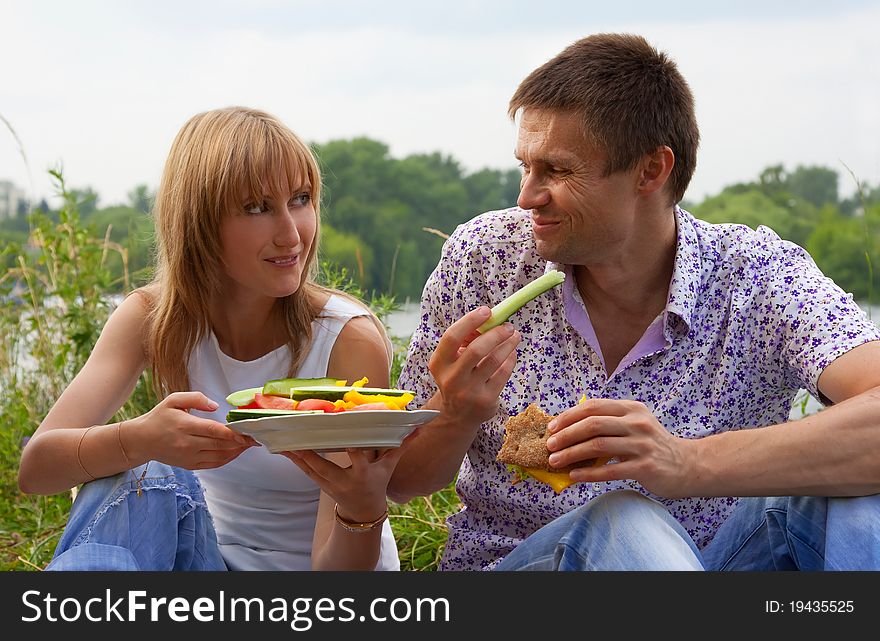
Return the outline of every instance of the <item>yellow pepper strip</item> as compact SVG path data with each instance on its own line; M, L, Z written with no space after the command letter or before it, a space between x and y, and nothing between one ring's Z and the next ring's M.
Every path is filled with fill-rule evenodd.
M398 396L393 396L377 394L364 395L356 390L350 390L344 394L343 400L354 405L360 405L368 403L385 403L391 409L404 410L407 404L413 400L414 394L408 393Z
M347 386L347 380L337 380L335 384L337 386Z
M354 408L355 404L351 402L347 402L341 399L333 402L333 405L338 409L348 410Z
M352 387L363 387L369 382L367 377L363 377L363 378L359 380L352 383Z

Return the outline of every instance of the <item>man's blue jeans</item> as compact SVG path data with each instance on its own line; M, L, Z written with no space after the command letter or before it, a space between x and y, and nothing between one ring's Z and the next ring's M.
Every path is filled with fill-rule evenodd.
M574 571L579 570L735 570L758 571L787 570L880 570L880 495L850 498L796 497L758 497L742 499L705 549L699 551L686 531L659 503L631 490L621 490L608 493L556 519L527 538L496 566L496 570Z
M148 472L139 483L144 466L110 477L103 478L84 484L78 493L71 510L66 528L47 570L138 570L149 571L172 570L227 570L220 554L214 529L201 487L193 472L152 461L148 465Z

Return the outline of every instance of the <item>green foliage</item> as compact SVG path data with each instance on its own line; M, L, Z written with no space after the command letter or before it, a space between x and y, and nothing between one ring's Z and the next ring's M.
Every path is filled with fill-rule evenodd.
M0 389L13 391L0 396L0 413L4 418L4 428L0 433L0 455L5 463L0 469L0 549L4 549L0 569L26 569L43 566L50 559L70 506L69 494L46 497L22 496L17 489L17 465L24 440L31 435L57 398L86 361L114 305L118 292L128 290L128 271L116 277L109 267L109 258L115 253L120 254L121 265L126 265L125 249L81 222L77 194L67 188L59 170L51 172L63 204L55 219L38 210L29 216L30 233L26 243L8 245L3 253L10 267L0 281ZM117 415L117 420L139 414L155 404L144 376L130 399Z
M781 164L764 169L757 182L733 185L698 204L691 204L688 209L698 217L713 223L729 222L743 224L756 229L759 225L768 226L782 237L807 249L823 272L858 300L871 304L875 298L873 272L880 259L880 190L859 184L858 194L852 201L838 202L838 175L828 168L799 166L794 172L788 173Z
M322 214L324 221L336 231L358 238L362 257L359 265L352 257L344 258L342 244L331 237L325 255L348 267L365 289L383 291L402 297L419 297L425 281L439 259L442 238L424 230L429 227L448 234L459 224L482 212L514 205L518 194L519 173L517 169L502 171L485 169L467 176L453 158L437 153L411 155L403 159L390 158L387 145L367 138L357 138L349 141L339 140L316 146L316 152L323 165L325 186ZM371 248L372 255L368 261L364 255L365 247ZM348 251L354 251L350 242Z
M736 192L723 192L719 195L708 198L693 208L692 213L702 219L714 223L732 222L746 225L754 229L762 225L769 227L782 237L792 240L796 238L804 239L809 234L801 219L792 217L786 207L775 203L770 197L759 191L751 190Z
M427 497L418 497L403 505L389 504L389 518L397 544L402 570L425 571L437 570L448 533L444 519L460 510L462 506L454 489L454 482L443 489Z
M360 287L365 287L367 283L367 275L370 271L374 262L374 253L372 247L364 244L359 237L354 234L339 231L329 224L321 224L320 253L321 258L327 262L345 270Z
M152 251L154 239L154 228L152 219L148 214L128 205L116 205L94 211L82 220L97 232L102 234L105 240L117 250L108 258L108 268L114 276L119 277L127 271L130 275L132 288L147 283L152 279Z

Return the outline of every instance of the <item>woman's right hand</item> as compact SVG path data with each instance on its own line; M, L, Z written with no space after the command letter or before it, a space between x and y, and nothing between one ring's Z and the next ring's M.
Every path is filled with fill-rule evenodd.
M133 464L140 464L149 460L157 460L167 464L192 470L216 468L228 463L250 447L260 444L250 437L239 433L214 420L191 415L189 410L214 411L219 405L200 392L175 392L170 394L147 413L139 417L125 421L121 428L120 437L126 453Z

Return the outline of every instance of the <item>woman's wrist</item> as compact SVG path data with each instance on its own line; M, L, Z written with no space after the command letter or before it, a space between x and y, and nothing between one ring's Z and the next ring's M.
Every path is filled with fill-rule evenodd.
M344 514L340 509L338 502L335 507L335 522L344 529L351 532L369 532L381 527L382 523L388 518L387 504L383 507L379 516L365 520L348 518Z
M149 457L142 452L139 446L139 439L136 433L140 431L137 426L140 416L133 419L127 419L117 423L116 432L117 448L120 458L129 469L133 468L149 460Z

